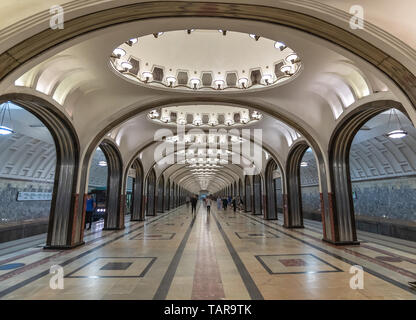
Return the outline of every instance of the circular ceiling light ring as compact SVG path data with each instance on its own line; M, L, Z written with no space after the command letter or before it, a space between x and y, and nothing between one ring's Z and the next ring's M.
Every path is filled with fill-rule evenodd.
M288 72L285 77L276 77L271 73L273 80L262 81L250 84L244 70L260 70L261 74L267 73L267 65L275 65L281 61L288 61L288 64L297 64L301 61L297 58L284 60L293 53L293 57L297 57L296 53L282 42L263 38L255 34L249 34L249 38L246 33L223 30L202 30L187 29L186 31L182 30L154 33L155 38L164 34L163 40L150 42L146 40L149 35L142 36L138 38L132 38L120 45L118 55L112 54L110 61L115 71L125 73L124 69L120 71L117 59L127 55L129 60L133 58L140 61L146 61L146 65L159 66L163 69L172 71L172 68L164 67L171 62L171 56L183 56L183 51L176 53L167 48L163 49L169 43L171 48L172 39L180 39L178 48L184 48L184 41L192 41L184 61L175 67L176 73L183 72L188 74L177 79L170 75L163 80L154 80L152 76L146 78L134 73L128 73L127 80L146 85L151 85L161 89L193 90L210 91L233 91L247 89L264 89L273 85L281 85L302 69L298 64L292 72ZM238 40L242 47L249 49L240 50L240 55L262 47L260 54L255 56L260 58L259 66L255 60L249 58L227 59L225 65L199 65L211 60L210 56L215 57L215 53L206 53L207 59L198 60L200 56L208 51L204 49L200 54L202 46L197 44L205 40L203 36L210 41L225 41L216 37L211 37L212 32L219 32L232 38L224 43L234 43ZM235 74L237 80L219 79L225 83L206 80L202 84L202 78L197 81L184 83L184 79L190 76L187 70L192 70L196 74L210 73L215 74ZM159 46L158 52L170 52L170 56L158 55L158 61L151 61L154 57L152 46ZM231 46L227 45L223 51L232 50L231 54L235 54L235 45ZM260 45L254 45L249 39L247 44L242 37L256 40ZM263 45L270 41L271 52L266 51ZM242 61L249 61L249 65L242 65ZM269 58L263 60L261 52L265 52L264 56ZM195 32L195 36L190 37L186 35ZM136 42L140 42L140 46L133 46ZM219 48L214 43L213 48ZM277 54L276 48L280 50ZM188 53L195 50L195 53ZM289 48L281 53L285 48Z

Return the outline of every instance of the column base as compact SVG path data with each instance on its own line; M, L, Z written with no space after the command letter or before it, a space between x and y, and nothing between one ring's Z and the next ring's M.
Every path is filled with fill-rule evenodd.
M145 219L132 219L129 221L136 221L134 222L139 221L145 221Z
M278 218L264 218L264 220L278 220Z
M81 242L73 245L67 246L68 245L61 246L47 245L42 248L45 250L70 250L76 248L85 244L85 242L83 241Z
M360 241L334 241L327 239L323 238L322 241L335 245L339 246L346 245L360 245Z

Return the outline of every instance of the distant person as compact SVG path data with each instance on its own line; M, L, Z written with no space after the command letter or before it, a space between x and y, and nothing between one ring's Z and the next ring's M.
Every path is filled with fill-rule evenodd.
M188 196L186 196L186 208L189 209L190 199L190 197Z
M234 213L236 212L237 206L237 202L236 197L233 197L232 201L231 201Z
M191 199L192 213L193 218L194 216L194 215L196 212L196 207L198 199L197 196L193 196Z
M91 194L89 194L87 195L86 206L86 210L85 225L84 227L85 229L88 221L89 223L88 231L89 229L90 231L92 224L93 213L96 207L96 203L94 199Z
M219 211L221 209L222 203L222 199L219 197L217 197L217 210Z
M207 214L210 214L210 210L211 208L212 202L211 198L207 197L209 198L206 198L206 202Z
M228 203L228 199L224 197L222 201L223 203L223 210L227 210Z

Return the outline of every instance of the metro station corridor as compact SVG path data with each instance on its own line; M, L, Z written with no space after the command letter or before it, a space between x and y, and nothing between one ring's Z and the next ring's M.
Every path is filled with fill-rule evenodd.
M416 45L415 0L400 0L400 5L390 0L260 0L186 1L102 0L1 0L0 13L0 300L119 300L187 301L260 300L415 300L416 296Z
M133 299L208 300L231 299L235 300L262 299L414 299L414 294L401 284L415 278L416 248L413 242L399 241L383 236L370 236L364 233L359 235L362 246L350 248L322 245L320 229L311 221L306 221L306 228L301 230L286 230L279 221L268 221L240 212L215 210L208 216L205 208L200 204L194 221L189 209L183 206L142 223L128 223L124 231L100 231L96 234L86 235L86 246L70 251L43 252L35 240L25 244L25 250L15 244L13 253L5 247L0 249L2 264L6 261L25 264L24 267L10 271L3 269L0 276L7 289L0 292L1 299ZM48 268L50 262L65 266L65 290L57 292L47 286L50 279ZM351 290L349 286L351 264L359 264L365 267L365 290Z

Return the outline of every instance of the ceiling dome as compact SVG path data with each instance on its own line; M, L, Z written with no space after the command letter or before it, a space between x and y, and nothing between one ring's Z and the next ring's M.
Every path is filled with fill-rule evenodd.
M160 32L138 38L133 38L115 48L110 59L111 65L117 73L138 84L171 90L200 91L210 92L233 91L267 88L285 83L300 71L301 63L297 54L282 42L268 39L252 34L221 30L178 30L180 31Z

